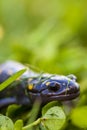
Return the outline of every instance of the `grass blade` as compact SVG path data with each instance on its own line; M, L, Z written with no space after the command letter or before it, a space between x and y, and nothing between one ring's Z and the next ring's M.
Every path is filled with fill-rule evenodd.
M26 71L26 69L23 69L14 74L2 83L0 85L0 91L2 91L4 89L14 81Z

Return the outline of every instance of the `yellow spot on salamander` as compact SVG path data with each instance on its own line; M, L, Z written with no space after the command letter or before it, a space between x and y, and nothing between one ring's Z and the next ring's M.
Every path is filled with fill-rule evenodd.
M20 77L19 77L15 80L18 81L20 80Z
M30 82L34 79L31 78L29 78L28 81Z
M47 82L46 85L47 86L51 83L49 82Z
M31 90L33 89L33 84L29 84L28 89Z

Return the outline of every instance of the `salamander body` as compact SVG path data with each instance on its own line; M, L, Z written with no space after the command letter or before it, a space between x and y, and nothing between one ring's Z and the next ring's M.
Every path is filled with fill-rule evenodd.
M56 100L61 101L65 101L74 99L79 96L80 90L79 85L76 81L76 77L73 75L64 76L62 75L44 74L38 74L29 69L27 69L27 70L20 78L15 81L5 89L1 91L0 92L0 108L7 106L11 104L28 105L32 105L33 103L36 99L40 99L43 105L51 101ZM25 66L20 63L13 61L8 61L0 65L0 83L4 82L7 79L15 73L20 70L24 68L26 68L26 66Z

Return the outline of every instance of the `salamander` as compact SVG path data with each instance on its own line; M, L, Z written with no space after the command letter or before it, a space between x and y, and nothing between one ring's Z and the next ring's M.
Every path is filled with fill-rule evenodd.
M42 104L45 104L51 101L57 100L60 101L65 101L74 99L79 96L80 92L80 88L78 83L76 81L76 76L72 75L73 74L66 76L62 75L48 74L40 74L36 73L31 70L27 68L27 71L10 85L6 88L4 90L0 91L0 108L5 107L11 104L15 104L31 106L36 99L40 99ZM27 67L18 62L14 61L6 61L6 62L0 65L0 83L4 82L7 79L15 73L20 70L24 68L26 68Z

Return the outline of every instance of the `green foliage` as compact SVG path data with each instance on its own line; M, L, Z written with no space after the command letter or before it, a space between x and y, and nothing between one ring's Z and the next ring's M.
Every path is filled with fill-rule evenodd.
M66 119L66 117L61 107L55 106L51 108L43 115L43 119L41 123L42 123L42 125L46 128L44 129L53 130L58 130L62 129L63 125L64 126Z
M22 130L23 125L23 121L21 120L17 120L14 125L14 130Z
M0 20L1 18L0 27L0 38L1 36L0 45L0 60L1 62L8 59L15 59L24 63L31 64L35 65L33 66L37 66L42 70L51 73L66 74L73 73L77 75L80 79L84 79L85 76L87 76L87 68L86 64L87 64L86 52L87 46L86 44L87 40L87 35L86 37L87 32L86 5L87 4L85 0L81 1L70 1L50 0L50 2L47 0L41 0L43 1L37 0L36 1L28 0L23 1L17 0L12 0L14 1L9 0L5 1L6 0L1 0L0 3Z
M21 108L20 107L19 105L12 104L14 105L9 105L6 112L6 116L10 117L11 118L17 117L17 113L18 115L17 110ZM16 114L16 115L15 116L15 114Z
M1 115L0 116L0 130L14 130L14 126L12 120L9 118L5 116Z
M34 122L28 125L23 127L22 130L28 130L30 128L40 124L41 126L41 130L45 129L46 130L61 130L64 126L66 121L66 117L64 112L63 112L62 108L58 106L54 106L50 108L48 110L48 107L50 107L50 104L46 104L48 105L44 107L43 110L43 112L45 108L45 114L42 114L44 115L40 118L39 118ZM52 104L54 104L53 102ZM47 111L46 109L47 107Z
M42 116L44 116L48 109L49 110L51 107L56 106L62 106L60 102L56 101L52 101L54 102L51 102L44 106L42 110Z
M83 107L76 108L72 111L71 118L73 124L80 128L87 129L87 106L83 106Z
M59 130L63 128L61 127L64 127L66 121L66 117L64 112L63 112L62 108L58 106L52 105L52 108L50 104L50 103L48 104L46 105L48 106L43 107L43 111L44 111L45 108L45 114L43 113L43 115L40 119L39 117L36 121L30 123L23 127L23 120L17 120L13 126L13 123L10 118L7 117L7 116L1 115L0 116L0 130L28 130L28 129L33 127L39 125L41 126L41 130L45 129L48 130ZM12 112L13 115L12 110L13 108L13 111L15 107L17 110L17 107L16 107L12 106L14 107L9 107L8 112L7 112L9 117L9 114L10 116ZM51 103L51 104L55 104L53 103ZM9 110L11 110L11 112L10 112ZM49 110L48 108L49 106Z

